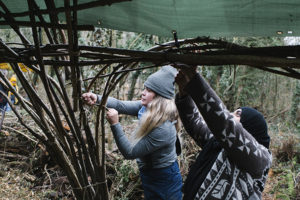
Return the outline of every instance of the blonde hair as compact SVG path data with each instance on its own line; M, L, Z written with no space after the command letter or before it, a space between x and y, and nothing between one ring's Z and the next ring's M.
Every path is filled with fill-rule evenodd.
M160 126L162 124L166 121L168 120L172 122L176 120L175 127L178 133L180 130L181 124L177 110L176 106L173 99L168 99L158 95L156 95L152 101L147 105L147 109L146 113L144 113L141 119L139 128L138 129L135 134L135 139L139 140L140 139L145 136L153 129Z

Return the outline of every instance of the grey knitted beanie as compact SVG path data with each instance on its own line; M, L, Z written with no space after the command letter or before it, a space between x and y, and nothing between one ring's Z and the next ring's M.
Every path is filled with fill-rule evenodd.
M174 97L175 93L175 89L174 85L175 77L177 73L177 70L173 67L169 65L165 66L164 66L158 71L148 77L144 84L144 86L150 89L159 95L168 99L172 99Z

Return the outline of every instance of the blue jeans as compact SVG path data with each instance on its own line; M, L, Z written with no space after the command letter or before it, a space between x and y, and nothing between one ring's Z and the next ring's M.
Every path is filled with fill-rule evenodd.
M142 184L144 191L145 200L181 200L182 198L182 179L177 161L175 161L172 165L164 168L154 169L141 170L140 173Z

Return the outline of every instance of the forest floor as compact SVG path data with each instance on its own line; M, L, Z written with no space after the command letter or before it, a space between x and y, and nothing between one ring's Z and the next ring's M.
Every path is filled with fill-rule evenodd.
M45 197L47 196L46 192L42 190L33 190L34 186L33 181L36 179L31 174L25 173L21 170L17 168L8 168L6 163L0 163L1 172L0 183L0 199L3 200L37 200L46 199Z
M3 161L0 161L0 200L30 200L53 199L68 199L66 196L65 198L57 196L57 191L53 190L46 186L38 186L34 184L37 178L35 176L23 171L19 166L14 167L10 168L7 163L3 163ZM275 194L270 192L273 190L274 183L277 182L277 178L273 176L268 178L263 197L263 200L272 200L276 199Z
M43 186L36 186L34 183L37 177L33 177L35 176L25 173L21 170L17 168L8 168L5 163L0 163L1 174L0 175L0 200L29 200L64 199L66 200L70 198L66 197L58 197L57 191L53 190L48 187L43 188ZM277 198L273 191L274 185L278 180L274 175L268 178L265 188L262 200L273 200L280 199L282 198Z
M49 200L51 199L72 200L72 193L68 181L59 168L49 156L43 147L19 133L26 133L26 130L16 123L12 123L13 119L8 117L4 122L2 131L0 133L0 200ZM298 134L291 133L278 129L271 129L270 134L272 138L271 149L273 156L273 165L269 172L269 176L266 184L262 200L300 200L300 162L299 139ZM110 187L112 199L121 200L138 200L142 199L142 191L137 168L134 161L125 161L114 146L113 139L107 155L108 169L113 172L107 176L112 182ZM196 146L191 140L184 140L189 142L184 144L183 152L179 159L180 166L183 177L187 174L190 163L194 158L199 149ZM125 132L129 132L133 129L134 125L130 123L124 126Z

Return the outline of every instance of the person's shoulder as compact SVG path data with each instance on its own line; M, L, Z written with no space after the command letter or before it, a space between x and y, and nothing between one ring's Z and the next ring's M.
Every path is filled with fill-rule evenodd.
M174 123L168 120L164 122L153 130L156 132L160 132L171 133L176 132L176 129Z
M161 127L164 128L169 128L173 126L174 126L174 122L172 122L168 120L167 120L161 124Z
M160 125L159 126L154 128L148 135L148 137L159 139L157 138L161 139L160 140L164 138L167 139L168 137L168 139L172 138L176 136L176 129L173 123L169 121L165 121Z

